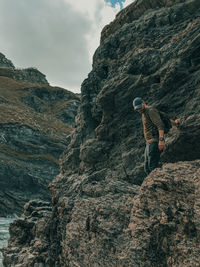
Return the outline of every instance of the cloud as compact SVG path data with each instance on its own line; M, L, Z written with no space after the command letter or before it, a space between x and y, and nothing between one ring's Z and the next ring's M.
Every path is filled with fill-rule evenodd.
M75 92L79 92L81 84L91 69L92 62L92 56L99 43L100 37L100 33L104 26L109 23L114 19L116 14L120 9L119 3L113 8L110 3L100 0L34 0L0 0L0 52L4 53L13 62L16 67L36 67L47 76L48 81L53 85L61 86Z
M136 1L137 0L126 0L123 4L123 8L127 7L127 6Z
M92 63L92 57L100 42L100 35L102 30L104 26L110 23L115 18L116 14L120 11L120 7L119 3L114 7L112 7L112 4L103 0L81 0L77 1L71 0L65 0L66 2L71 4L75 10L76 10L88 18L92 23L91 27L92 27L90 32L88 32L87 37L89 53L90 62Z

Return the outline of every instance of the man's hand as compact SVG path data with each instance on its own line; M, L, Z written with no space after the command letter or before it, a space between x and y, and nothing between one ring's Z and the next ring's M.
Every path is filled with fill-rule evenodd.
M159 141L159 142L158 146L160 151L164 150L165 146L165 141Z

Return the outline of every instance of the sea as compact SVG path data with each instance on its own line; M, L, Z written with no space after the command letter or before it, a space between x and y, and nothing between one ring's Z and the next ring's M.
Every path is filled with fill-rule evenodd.
M13 222L14 219L17 219L15 218L6 218L0 217L0 248L6 247L8 243L9 235L9 226L11 222ZM0 254L0 267L3 267L2 259L3 261L3 259L1 251Z

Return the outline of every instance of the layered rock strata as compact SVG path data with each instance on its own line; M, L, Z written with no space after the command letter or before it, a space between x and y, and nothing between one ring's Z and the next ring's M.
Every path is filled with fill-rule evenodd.
M61 88L22 82L18 82L6 77L0 77L0 173L0 216L5 216L15 214L19 215L22 214L24 203L34 198L49 199L48 184L59 172L59 158L66 146L66 137L72 132L75 122L75 118L79 104L79 97L72 93Z
M82 85L81 103L75 130L67 140L68 145L60 160L61 172L50 185L52 211L43 227L50 230L38 241L46 247L37 254L33 245L38 236L35 232L29 242L22 242L17 235L12 234L8 248L4 250L4 265L59 267L78 266L107 266L198 266L200 260L199 242L200 238L199 217L200 151L199 153L200 141L198 137L200 133L200 48L200 2L196 0L138 0L121 12L102 34L101 43L94 56L93 69ZM181 125L179 129L173 128L166 138L166 148L162 156L163 167L155 170L145 179L143 168L143 160L144 142L140 115L132 110L132 99L137 96L141 96L150 104L154 104L159 108L168 113L171 118L181 118ZM22 224L32 222L34 215L25 215L16 222L23 233ZM26 250L27 256L23 258L19 250ZM40 224L37 218L35 227ZM12 225L11 232L16 228Z

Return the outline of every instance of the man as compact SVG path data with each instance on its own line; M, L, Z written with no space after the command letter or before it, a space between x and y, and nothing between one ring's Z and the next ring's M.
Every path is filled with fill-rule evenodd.
M133 100L133 106L136 111L142 114L142 119L144 135L146 143L145 153L144 154L145 158L144 163L144 169L147 175L154 169L158 167L158 165L160 158L160 153L164 150L165 146L164 131L164 125L162 120L161 120L159 112L154 108L150 106L147 106L145 101L142 98L138 97ZM178 120L172 121L174 120L170 120L172 126L178 126Z

